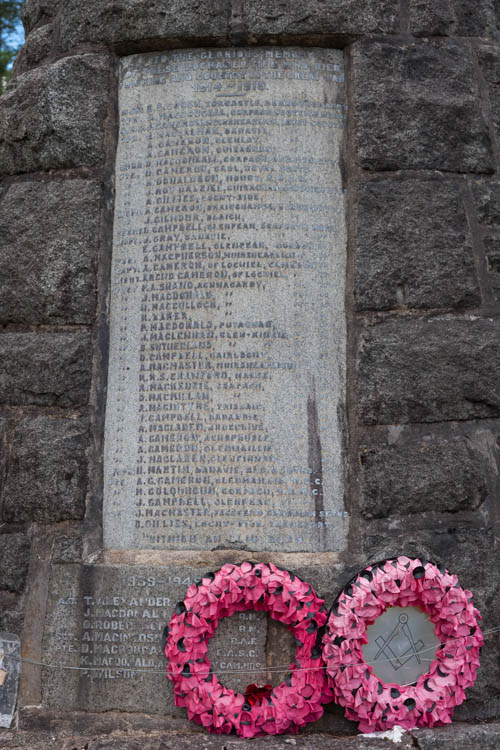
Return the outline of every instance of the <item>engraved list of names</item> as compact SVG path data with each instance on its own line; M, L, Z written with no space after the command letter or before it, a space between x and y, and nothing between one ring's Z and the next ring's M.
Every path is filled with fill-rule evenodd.
M129 56L122 61L120 77L120 131L116 163L116 194L112 272L110 354L105 447L104 544L109 549L200 549L237 548L256 550L316 551L340 549L344 544L348 525L343 498L342 424L345 378L345 209L339 162L345 115L342 53L337 50L285 48L179 50Z

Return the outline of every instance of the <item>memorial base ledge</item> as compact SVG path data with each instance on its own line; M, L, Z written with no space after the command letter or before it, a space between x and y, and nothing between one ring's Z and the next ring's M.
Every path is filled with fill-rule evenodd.
M39 714L35 709L23 711L23 717L31 728L18 730L0 730L0 745L7 750L74 750L138 750L143 747L154 750L234 750L248 746L248 740L227 736L213 736L200 732L189 732L160 728L161 720L156 717L151 726L150 718L142 715L121 714L105 717L101 715L78 714L57 718ZM455 723L449 726L431 729L418 729L407 732L395 731L370 735L356 735L340 737L322 733L308 733L292 736L286 735L257 738L251 741L252 750L294 747L300 750L374 750L386 748L399 748L403 750L467 750L478 747L484 750L497 750L500 746L500 722L486 724L473 724ZM116 724L121 724L121 730L116 730Z
M220 567L227 563L239 564L244 561L257 562L270 562L281 568L288 569L302 565L316 565L320 566L337 564L343 560L339 552L317 552L312 553L300 552L253 551L234 549L208 550L122 550L110 549L104 551L95 559L90 562L106 565L143 565L148 564L157 566L180 565L201 566L206 565Z

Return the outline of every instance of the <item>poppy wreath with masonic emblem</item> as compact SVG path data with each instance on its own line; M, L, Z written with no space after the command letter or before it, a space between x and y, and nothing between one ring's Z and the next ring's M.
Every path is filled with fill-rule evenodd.
M245 562L240 565L226 564L217 573L210 573L188 588L184 602L179 603L165 631L165 654L168 661L167 674L173 683L176 705L187 708L189 718L215 734L234 732L243 737L294 732L304 725L321 717L324 704L332 700L332 690L328 685L320 650L316 644L318 630L326 624L327 610L323 600L317 597L311 586L292 574L270 564ZM296 641L295 660L285 681L276 687L250 685L244 696L221 684L213 672L207 655L208 641L214 634L221 619L246 610L267 611L272 618L288 626Z
M465 689L474 684L483 637L478 625L479 613L472 603L471 593L461 588L456 577L432 563L403 556L367 567L338 596L329 615L323 642L323 654L336 701L345 708L346 718L359 722L361 732L389 729L396 725L409 729L418 726L432 726L450 723L454 708L465 700ZM420 639L417 649L412 636L407 613L399 614L399 624L380 641L379 654L402 665L411 653L429 668L410 684L384 682L378 678L372 665L368 664L362 647L369 642L366 629L391 607L416 607L424 613L433 625L436 638L431 646ZM388 647L398 631L409 640L400 656Z

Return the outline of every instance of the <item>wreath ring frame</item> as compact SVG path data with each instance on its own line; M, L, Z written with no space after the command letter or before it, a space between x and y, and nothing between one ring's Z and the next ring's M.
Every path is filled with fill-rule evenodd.
M471 593L461 587L456 576L426 560L401 556L369 565L356 575L339 594L330 611L322 642L327 674L331 680L336 702L344 707L346 718L359 722L361 733L390 729L396 725L409 729L419 726L435 726L450 723L454 708L464 702L466 689L474 683L484 638L478 624L480 613L473 605ZM428 670L410 685L385 683L377 677L372 666L365 662L362 645L368 642L366 628L391 606L415 606L424 611L434 625L436 634L440 642Z
M220 734L233 732L243 737L298 731L300 727L321 717L323 710L322 704L330 702L333 694L323 667L321 650L317 644L317 637L327 620L327 607L310 586L298 577L269 563L244 562L240 565L227 564L215 573L210 573L188 588L184 601L177 604L174 614L164 632L164 652L168 661L167 674L174 687L175 705L187 708L189 718L202 725L210 732ZM215 633L220 619L247 610L267 611L272 618L287 625L296 640L295 660L286 679L258 703L251 705L244 696L222 685L212 670L207 654L209 640Z

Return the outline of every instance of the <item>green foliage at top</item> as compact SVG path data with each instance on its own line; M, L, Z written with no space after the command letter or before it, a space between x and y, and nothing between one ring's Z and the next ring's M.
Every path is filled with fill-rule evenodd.
M0 0L0 94L2 93L8 79L9 73L9 67L17 53L19 45L9 39L10 35L15 33L19 25L22 2L22 0Z

